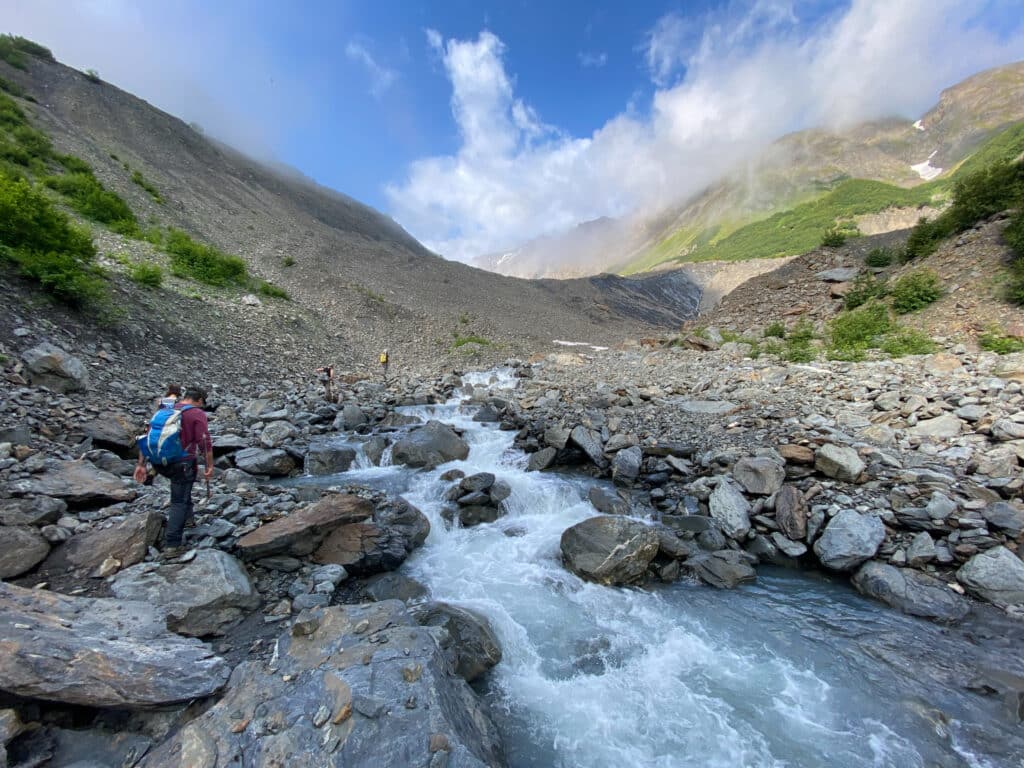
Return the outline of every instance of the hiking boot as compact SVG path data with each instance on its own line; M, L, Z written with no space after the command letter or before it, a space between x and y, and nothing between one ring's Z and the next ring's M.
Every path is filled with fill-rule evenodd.
M176 558L182 555L186 551L186 547L180 545L174 546L164 547L160 554L160 560L168 560Z

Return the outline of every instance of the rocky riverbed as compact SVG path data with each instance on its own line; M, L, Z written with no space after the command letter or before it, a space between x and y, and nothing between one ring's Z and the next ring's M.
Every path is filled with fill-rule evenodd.
M929 620L971 648L954 655L937 635L920 673L931 678L947 666L954 685L996 705L992 739L969 739L989 765L1008 765L1024 702L1024 667L1012 649L1024 640L1024 565L1019 556L1024 519L1020 462L1024 454L1024 359L958 351L898 361L801 365L745 359L735 346L712 352L640 348L512 361L496 390L480 376L341 383L339 402L326 402L314 382L288 381L219 393L210 416L219 470L209 491L197 484L197 516L186 555L163 560L157 550L167 486L132 483L132 439L149 415L155 393L123 383L113 404L110 391L92 388L77 351L33 342L5 363L6 385L0 408L0 573L2 734L10 766L71 765L76 761L123 765L520 765L533 764L519 742L506 751L508 699L487 694L490 671L522 664L504 645L511 608L489 612L486 600L463 604L430 574L438 572L440 531L494 531L492 558L533 536L522 516L545 495L573 511L551 544L567 588L617 601L681 582L750 591L764 568L812 569L850 582L879 606ZM473 424L494 438L495 461L481 467ZM581 664L608 662L613 636L580 655ZM537 491L523 477L578 478ZM940 764L977 766L958 747ZM500 458L512 451L518 470L503 478ZM459 389L466 406L438 410Z

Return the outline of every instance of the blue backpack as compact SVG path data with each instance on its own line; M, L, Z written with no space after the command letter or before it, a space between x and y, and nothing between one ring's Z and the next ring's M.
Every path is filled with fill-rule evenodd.
M183 412L195 406L185 405L178 409L161 407L153 416L150 421L148 433L137 438L137 444L142 454L153 464L163 466L181 461L189 456L181 442L180 433Z

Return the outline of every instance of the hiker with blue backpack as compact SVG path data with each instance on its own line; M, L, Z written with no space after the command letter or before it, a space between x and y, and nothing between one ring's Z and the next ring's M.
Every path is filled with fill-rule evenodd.
M193 514L192 489L198 474L198 460L201 453L205 461L204 477L208 483L213 474L212 442L209 434L207 417L204 411L207 393L200 388L189 387L182 399L169 408L162 407L152 416L148 432L138 438L139 458L133 477L137 482L144 483L147 475L146 462L150 462L156 472L170 480L171 491L170 506L164 539L164 555L171 556L181 552L184 527Z

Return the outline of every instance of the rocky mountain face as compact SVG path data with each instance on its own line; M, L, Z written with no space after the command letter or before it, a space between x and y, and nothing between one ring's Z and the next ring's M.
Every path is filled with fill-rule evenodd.
M846 178L871 179L909 188L949 172L996 132L1024 119L1024 61L978 74L943 91L937 104L918 120L892 119L873 122L841 130L813 129L784 136L715 184L678 205L659 212L642 212L623 220L599 220L602 240L595 239L588 224L563 234L535 240L499 257L482 257L475 262L480 267L522 277L577 275L611 270L632 273L647 270L673 258L684 256L704 243L741 225L816 196Z
M32 58L25 72L0 62L0 74L34 100L18 100L33 122L51 137L57 150L86 160L102 183L125 198L139 220L153 226L182 228L195 238L242 257L253 274L285 289L292 298L290 315L321 332L325 344L356 364L371 364L380 348L390 348L396 361L426 365L451 356L459 336L481 339L473 348L483 357L501 348L504 354L568 337L607 345L649 326L650 319L612 308L600 285L587 280L542 284L507 278L443 259L429 252L387 217L341 194L319 186L296 173L268 167L209 139L189 126L109 84L88 79L80 72L41 58ZM159 262L161 254L144 242L100 231L102 258L114 261L120 253ZM147 300L179 300L172 293L193 294L197 288L170 283L169 290ZM275 333L265 341L282 359L305 351L278 346ZM136 172L159 193L160 201L131 179ZM213 303L232 300L219 294L206 297ZM263 314L264 308L254 304L249 315ZM667 314L685 313L685 307L672 307ZM181 334L196 333L184 323Z

